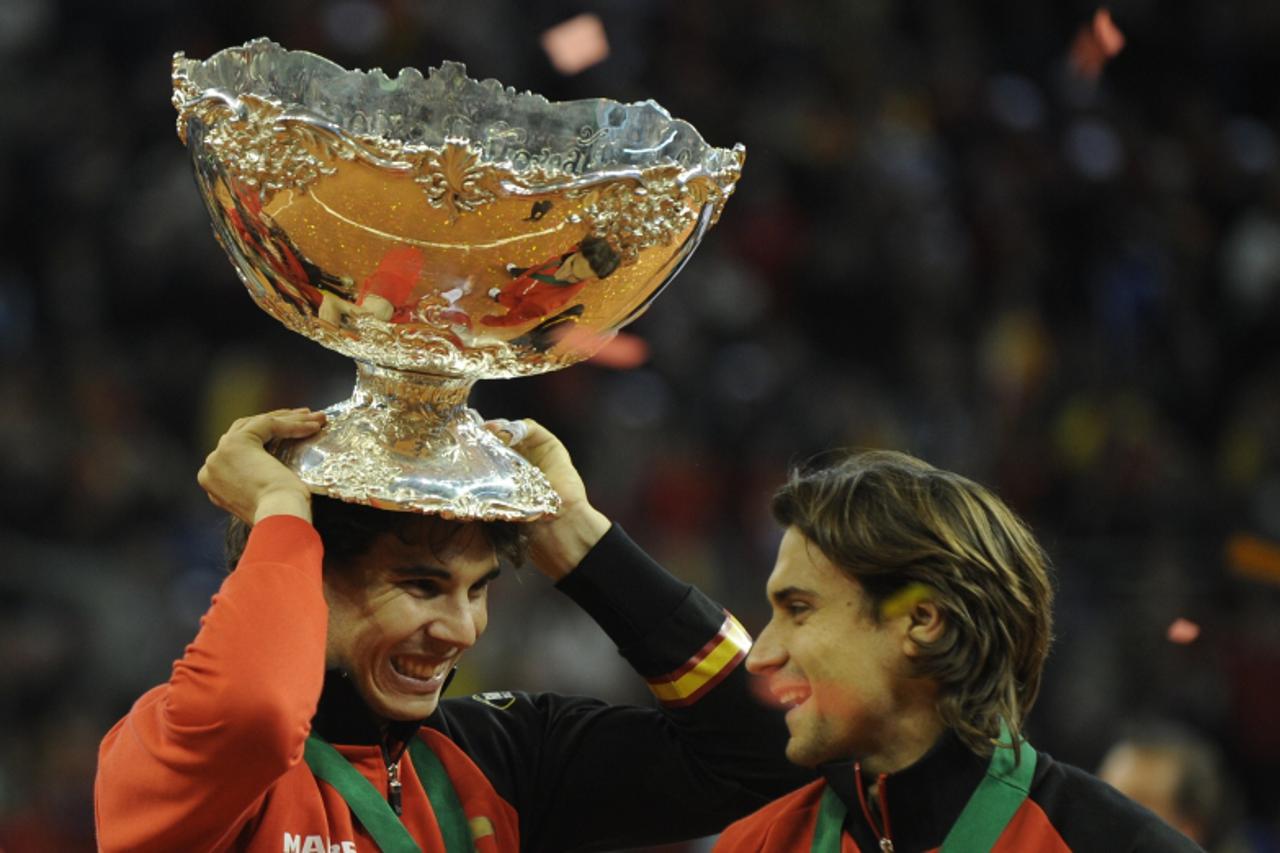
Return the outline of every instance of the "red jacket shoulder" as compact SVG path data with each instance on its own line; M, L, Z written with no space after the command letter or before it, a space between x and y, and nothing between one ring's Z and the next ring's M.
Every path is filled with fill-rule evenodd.
M731 824L721 835L714 849L718 853L768 853L775 851L807 850L811 842L817 813L826 784L825 780L819 779L769 803L755 812Z

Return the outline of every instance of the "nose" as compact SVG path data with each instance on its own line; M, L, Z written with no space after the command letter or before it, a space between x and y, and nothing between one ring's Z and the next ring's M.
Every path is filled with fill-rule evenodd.
M772 619L760 633L753 644L745 662L746 670L755 675L763 675L775 670L785 662L786 654L780 643L775 639L775 634L772 630L773 624Z
M426 632L432 639L460 649L467 649L474 645L478 638L481 629L472 601L450 601L446 608L427 623Z

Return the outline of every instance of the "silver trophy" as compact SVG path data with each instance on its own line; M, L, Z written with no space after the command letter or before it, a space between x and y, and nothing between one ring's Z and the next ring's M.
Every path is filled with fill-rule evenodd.
M349 501L461 519L531 520L558 510L558 497L537 470L489 433L466 399L476 379L527 376L561 368L589 357L645 309L684 264L721 211L741 172L745 150L711 148L687 122L673 119L658 104L589 100L555 103L535 94L468 78L462 65L448 61L425 74L406 67L393 79L380 70L350 72L319 56L259 39L199 61L175 54L172 73L178 133L189 148L215 234L256 303L285 326L357 361L353 396L329 408L326 429L289 447L285 459L313 491Z

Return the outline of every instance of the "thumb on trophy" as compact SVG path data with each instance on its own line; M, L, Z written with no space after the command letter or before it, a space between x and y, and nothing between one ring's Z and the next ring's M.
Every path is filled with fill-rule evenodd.
M573 570L612 525L609 519L590 505L582 479L565 447L554 434L533 420L509 421L498 419L484 424L543 474L562 500L561 510L557 516L530 522L528 530L529 554L536 568L553 580L558 580Z
M509 447L514 447L524 441L528 434L528 427L524 420L510 420L498 418L486 421L485 427Z

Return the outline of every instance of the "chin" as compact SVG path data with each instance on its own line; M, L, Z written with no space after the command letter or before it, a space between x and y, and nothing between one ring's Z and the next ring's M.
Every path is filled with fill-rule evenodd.
M785 751L786 757L793 764L803 767L813 768L824 762L821 758L815 757L814 752L810 746L802 743L797 743L795 738L788 742Z
M405 722L421 720L431 715L438 705L438 696L428 699L421 697L395 697L374 692L361 695L366 705L374 715L388 721Z
M405 702L385 705L377 712L386 719L398 722L404 722L420 720L430 716L436 709L439 701L417 701L415 702Z
M434 711L436 707L432 706L431 708L421 711L399 710L384 714L382 715L387 719L394 722L409 722L422 720L431 715Z
M827 737L819 735L803 738L793 735L788 742L785 751L787 759L792 763L802 767L813 768L832 762L850 760L855 753L852 749Z

